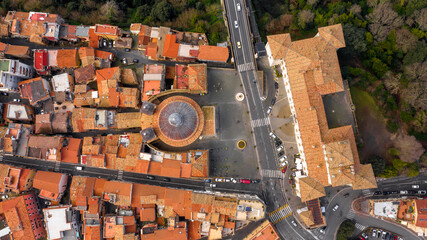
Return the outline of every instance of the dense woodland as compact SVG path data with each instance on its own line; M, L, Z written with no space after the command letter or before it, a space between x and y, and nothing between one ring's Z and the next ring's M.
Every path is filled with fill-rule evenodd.
M419 164L427 167L427 155L423 154L427 141L427 46L426 42L427 32L427 0L362 0L358 1L320 0L252 0L257 15L257 19L262 37L272 34L290 32L293 40L315 36L318 27L342 23L347 47L339 51L343 78L348 80L356 107L358 102L369 101L373 111L377 111L392 136L398 136L393 139L393 144L384 156L373 156L364 161L375 163L374 170L377 176L392 177L402 173L413 177L418 174ZM363 141L359 146L363 148ZM364 99L354 99L359 97Z
M117 25L127 30L131 23L143 23L152 26L167 26L177 30L185 31L200 32L206 33L211 44L226 41L227 33L222 16L222 9L219 0L145 0L111 0L107 1L103 0L99 1L93 0L2 0L0 3L0 14L4 16L9 10L33 11L39 11L60 14L68 23L73 24L93 25L97 23L105 23Z

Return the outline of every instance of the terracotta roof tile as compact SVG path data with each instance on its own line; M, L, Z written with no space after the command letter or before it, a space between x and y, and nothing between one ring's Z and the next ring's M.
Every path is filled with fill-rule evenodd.
M175 59L178 57L179 44L177 43L176 42L176 35L168 34L166 34L164 46L163 51L163 56L168 58Z
M223 47L204 45L200 45L199 47L199 51L198 60L205 61L225 62L227 62L227 61L229 57L229 50L227 47Z
M285 55L291 43L291 37L289 33L285 34L283 34L271 35L267 36L268 45L269 45L273 59L277 60L283 58Z
M57 55L57 64L59 68L75 68L79 66L78 60L77 49L59 49Z
M157 43L153 42L149 42L147 46L145 55L150 57L152 59L156 59L157 51Z

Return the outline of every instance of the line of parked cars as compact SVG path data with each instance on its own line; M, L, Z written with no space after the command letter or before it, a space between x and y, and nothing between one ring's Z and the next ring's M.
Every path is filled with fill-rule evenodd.
M216 183L238 183L247 184L256 183L260 183L260 179L253 179L239 178L241 179L235 178L222 178L218 177L216 178L211 178L205 179L206 184L207 183L210 183L210 187L216 187Z
M378 191L374 192L374 195L398 195L396 194L403 195L416 195L424 196L425 199L427 196L425 196L423 195L427 195L427 191L425 190L416 190L414 189L419 189L419 185L412 185L412 190L404 190L396 191L398 190L390 191Z
M370 237L371 236L374 238L388 240L403 240L403 238L395 234L379 229L372 229L370 233ZM359 237L359 239L364 240L369 238L367 234L363 232L362 236Z
M277 155L279 158L279 167L282 172L285 173L287 169L287 167L289 163L286 156L284 147L282 144L284 143L272 132L269 133L270 137L274 140L275 148L276 146Z

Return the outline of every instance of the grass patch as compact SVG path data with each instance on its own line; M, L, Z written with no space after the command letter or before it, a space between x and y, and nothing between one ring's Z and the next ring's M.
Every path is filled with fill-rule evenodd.
M383 119L383 117L379 108L374 98L367 92L359 89L355 87L351 87L350 89L352 100L356 107L356 111L358 116L361 116L362 114L363 109L369 109L374 115L375 116L381 119Z

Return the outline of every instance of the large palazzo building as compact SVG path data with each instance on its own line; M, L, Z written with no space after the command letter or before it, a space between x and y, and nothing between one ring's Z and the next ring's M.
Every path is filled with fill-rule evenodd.
M331 186L349 185L356 189L377 188L376 182L371 165L361 165L359 159L352 126L343 126L332 129L328 127L322 96L339 92L346 90L341 75L340 68L336 51L340 48L346 47L341 24L318 28L318 34L312 38L292 42L290 34L280 34L267 36L268 43L266 49L270 66L280 67L290 107L294 120L294 129L301 163L296 179L296 192L303 202L318 198L325 195L324 187Z

